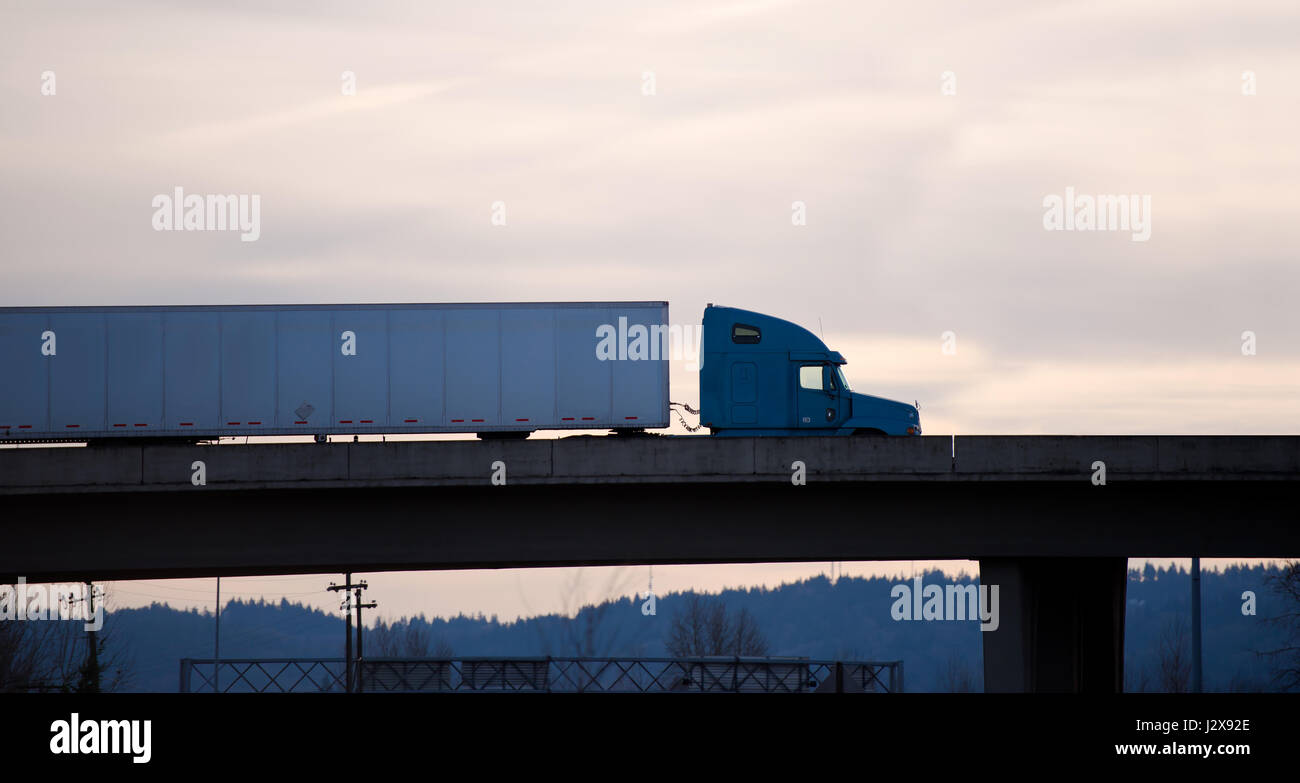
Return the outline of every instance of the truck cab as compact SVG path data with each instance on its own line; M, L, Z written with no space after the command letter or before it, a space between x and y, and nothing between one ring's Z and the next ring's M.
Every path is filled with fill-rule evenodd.
M700 421L717 436L862 435L921 435L918 412L916 406L855 392L849 388L841 369L846 360L806 329L788 321L747 310L709 305L704 311L700 377Z

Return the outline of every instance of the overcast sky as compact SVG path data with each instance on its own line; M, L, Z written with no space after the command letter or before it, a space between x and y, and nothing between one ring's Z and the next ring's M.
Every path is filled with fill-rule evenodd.
M586 2L0 3L0 305L569 300L669 300L675 323L698 323L706 301L754 309L803 323L844 354L854 389L919 403L926 433L1296 433L1300 428L1300 345L1297 190L1300 174L1300 6L1293 2L1087 2ZM236 232L155 232L151 200L180 186L188 193L259 194L261 238L243 243ZM422 576L442 597L405 599L404 610L515 612L558 608L558 575L535 574L535 598L523 601L504 575ZM1127 231L1045 231L1044 197L1076 193L1150 196L1151 238L1137 243ZM682 568L690 584L757 581L759 570ZM695 376L674 367L673 399L698 400ZM491 225L493 202L504 202L506 226ZM1242 355L1243 331L1255 332L1256 355ZM791 224L794 201L806 204L806 225ZM344 71L355 74L355 95L343 95ZM946 331L955 334L955 354L941 352Z

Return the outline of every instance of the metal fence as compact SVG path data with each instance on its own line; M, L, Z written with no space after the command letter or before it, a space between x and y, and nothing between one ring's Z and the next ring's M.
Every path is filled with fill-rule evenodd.
M181 659L179 690L183 693L208 692L236 693L293 692L345 692L345 658L325 659L294 658L272 659Z
M814 692L898 693L903 691L903 662L835 661L782 657L625 658L562 657L498 658L463 657L443 659L421 658L367 658L353 663L353 688L346 687L344 659L181 659L179 691L186 693L211 692L406 692L617 692L621 693L692 692L807 693Z

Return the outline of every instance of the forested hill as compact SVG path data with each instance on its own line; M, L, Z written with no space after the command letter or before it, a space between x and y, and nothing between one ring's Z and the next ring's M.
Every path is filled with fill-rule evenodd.
M818 577L772 589L729 590L704 598L722 603L732 618L747 609L772 655L904 661L907 691L981 689L981 638L977 622L893 620L891 587L911 580ZM428 651L466 656L613 655L664 656L673 617L691 603L692 592L659 597L654 617L642 615L641 602L626 599L586 608L573 620L551 615L506 624L486 617L414 618L408 622L428 644ZM1206 688L1214 690L1269 689L1272 661L1256 653L1282 645L1286 629L1264 621L1283 612L1282 599L1265 581L1279 569L1259 566L1203 572L1204 662ZM1189 657L1190 579L1186 571L1148 568L1130 573L1125 644L1128 689L1155 690L1175 687ZM181 657L211 658L215 629L211 614L154 606L116 611L108 619L113 645L122 645L132 660L133 690L176 691ZM221 657L342 657L342 617L296 604L231 601L221 614ZM1255 592L1258 614L1242 615L1243 592ZM947 584L952 582L938 572L925 574L925 584ZM367 629L367 652L376 655L375 634Z

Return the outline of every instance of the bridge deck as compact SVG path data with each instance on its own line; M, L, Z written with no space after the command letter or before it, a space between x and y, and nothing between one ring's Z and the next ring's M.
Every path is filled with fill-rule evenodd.
M790 481L794 461L804 462L808 483L831 481L867 482L1092 481L1095 461L1105 462L1107 483L1142 481L1300 481L1300 436L926 436L918 438L799 438L615 437L587 436L511 442L445 441L174 446L125 446L0 449L0 494L256 489L472 486L489 485L495 461L504 463L507 485L653 484L690 482L719 483ZM192 481L194 461L203 461L207 484L197 488Z
M1300 554L1300 437L984 437L899 439L779 438L761 439L581 437L523 442L429 442L17 449L1 452L0 579L130 578L618 564L1048 557L1288 557ZM806 486L791 485L792 462L806 463ZM192 464L206 463L206 486L192 485ZM1106 462L1107 485L1093 485L1094 462ZM492 484L493 462L505 463L506 486Z
M52 581L582 565L916 559L979 559L982 577L1003 587L1003 627L984 636L986 690L1119 690L1122 684L1126 559L1135 556L1285 557L1300 554L1300 437L1141 437L965 436L903 439L644 437L588 437L516 442L428 442L16 449L1 452L0 581ZM792 462L806 465L806 485L791 486ZM205 463L206 486L191 483L196 460ZM1106 486L1092 483L1097 461L1106 463ZM490 481L497 461L506 467L506 486Z

